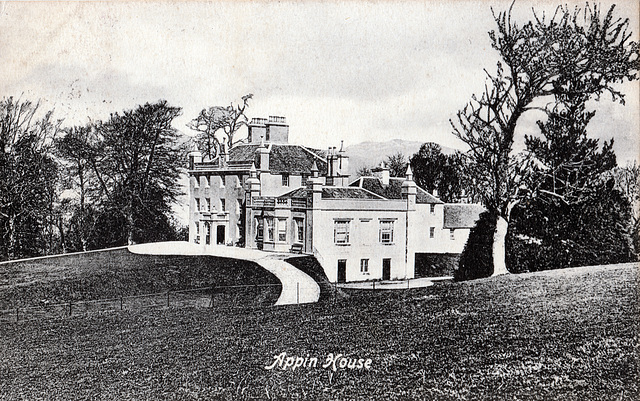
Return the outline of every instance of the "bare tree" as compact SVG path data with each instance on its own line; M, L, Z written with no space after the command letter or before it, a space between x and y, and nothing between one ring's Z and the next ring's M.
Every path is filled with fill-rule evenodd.
M516 127L524 113L535 109L549 112L549 108L536 105L535 101L551 97L553 105L558 96L569 91L579 92L588 97L597 97L606 92L612 95L613 100L624 101L624 96L612 84L637 79L638 61L638 44L630 40L628 19L614 19L614 6L602 17L600 7L587 5L584 10L577 9L572 12L566 7L559 7L550 19L534 15L534 20L520 26L511 19L511 9L494 16L498 31L489 32L493 48L498 51L502 59L495 74L489 74L484 92L479 96L475 96L457 115L456 120L451 122L454 134L469 146L467 157L476 172L473 178L482 192L483 203L498 218L492 250L494 275L507 273L505 261L505 239L512 208L520 199L524 173L529 170L522 163L525 159L516 159L511 155ZM569 85L575 81L580 85Z
M249 101L254 95L248 94L242 97L242 104L234 105L232 102L228 107L218 106L214 106L207 109L203 109L198 116L187 124L188 127L198 133L196 139L198 147L205 157L212 159L218 154L222 146L226 144L230 149L234 143L234 135L241 127L247 123L247 118L244 113Z
M39 104L28 101L16 100L10 97L0 101L0 224L2 235L2 252L9 258L38 254L46 252L46 242L43 236L50 218L51 205L56 194L57 166L51 155L51 142L59 129L60 121L53 120L51 110L38 119Z

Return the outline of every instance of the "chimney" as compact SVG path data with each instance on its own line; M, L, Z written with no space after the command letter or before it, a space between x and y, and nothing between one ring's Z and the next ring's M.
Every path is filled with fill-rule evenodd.
M389 180L390 176L389 168L385 166L384 162L381 162L380 166L372 170L372 173L381 180L382 184L386 186L387 185L389 184Z
M259 146L260 162L260 171L265 172L265 171L269 171L270 168L269 163L269 156L270 150L267 146L263 140L260 147Z
M193 151L188 154L189 166L190 171L195 169L195 165L202 162L202 154L198 151Z

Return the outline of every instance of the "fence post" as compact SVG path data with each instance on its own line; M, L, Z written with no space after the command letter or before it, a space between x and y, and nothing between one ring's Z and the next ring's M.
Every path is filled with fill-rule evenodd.
M373 282L373 291L375 291L375 279Z
M407 280L407 289L411 288L410 287L410 282L408 278Z
M121 295L120 300L120 309L122 312L123 308L123 298Z
M72 302L69 302L69 316L73 315L72 314Z
M297 304L299 304L299 282L297 282Z
M170 305L170 291L167 291L167 307L171 306Z

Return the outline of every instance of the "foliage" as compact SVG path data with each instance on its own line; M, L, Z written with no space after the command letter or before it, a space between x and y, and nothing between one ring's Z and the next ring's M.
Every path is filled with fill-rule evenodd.
M469 191L464 191L465 186L464 175L465 170L459 154L447 155L443 154L440 145L433 143L425 143L420 147L419 151L410 158L411 168L414 176L414 180L418 186L425 189L430 192L437 190L439 198L446 202L457 202L463 194L463 191L466 195Z
M515 131L522 116L530 110L540 110L551 115L547 126L540 127L554 132L563 117L558 106L580 107L588 98L598 98L604 93L609 93L614 100L624 102L624 95L615 89L613 84L637 79L639 60L638 44L630 40L629 21L613 18L614 6L602 17L600 7L588 5L584 9L571 12L568 7L558 7L556 13L549 19L539 17L521 26L511 20L511 10L496 15L497 30L490 33L493 48L497 50L501 58L494 76L487 72L488 80L484 92L478 97L474 95L469 103L458 112L456 120L451 122L454 134L470 147L465 156L473 174L471 180L481 192L481 199L486 208L508 223L512 209L522 198L522 188L527 186L525 194L536 195L536 183L527 177L530 169L522 164L522 159L511 156ZM572 116L581 115L582 125L586 125L591 116L578 108ZM541 109L536 102L552 99L547 107ZM500 266L496 266L496 271L501 271ZM503 258L493 258L497 262ZM531 164L531 159L524 160Z
M373 176L372 169L366 166L363 166L357 169L356 176L361 177L369 177Z
M390 155L386 157L385 165L389 168L389 173L391 177L400 177L404 178L406 175L407 167L408 163L403 153L397 151L397 153Z
M182 153L177 140L179 134L171 125L174 118L180 115L180 108L169 106L165 100L154 104L146 104L135 109L113 114L107 122L99 124L97 128L98 135L96 143L90 145L90 163L98 184L103 219L115 226L105 228L114 230L113 245L118 244L150 241L162 236L168 226L168 218L172 212L171 207L180 193L179 179L182 163Z
M10 258L39 255L47 248L46 239L46 231L51 229L53 206L57 196L58 170L57 165L50 153L51 142L59 129L60 122L53 120L51 111L45 113L42 117L38 117L39 104L8 97L0 100L0 231L3 235L0 239L0 258Z
M512 225L507 242L508 265L512 272L545 270L578 266L627 262L633 260L633 247L630 240L631 207L627 199L615 188L612 181L606 181L591 188L580 200L569 204L556 199L534 198L525 204L519 205L513 210Z
M234 106L232 102L229 106L215 106L202 110L199 115L188 124L189 128L197 132L197 141L198 147L205 157L211 159L215 158L224 146L232 147L234 143L234 135L241 127L247 123L247 119L244 113L249 101L254 95L248 94L242 97L242 105L239 104Z
M488 210L480 215L475 227L471 229L469 236L459 260L458 269L454 271L454 279L457 281L469 280L491 276L494 270L492 250L494 233L496 226L497 216Z

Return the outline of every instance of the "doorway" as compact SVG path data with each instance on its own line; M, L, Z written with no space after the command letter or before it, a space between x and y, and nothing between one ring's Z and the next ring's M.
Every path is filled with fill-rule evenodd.
M391 259L385 258L384 260L383 258L382 280L390 280L391 264Z
M339 261L338 259L337 282L340 283L345 283L346 281L346 260L344 259L340 259Z
M223 225L218 225L217 228L217 244L225 244L225 226Z

